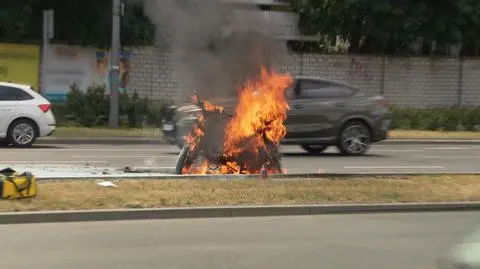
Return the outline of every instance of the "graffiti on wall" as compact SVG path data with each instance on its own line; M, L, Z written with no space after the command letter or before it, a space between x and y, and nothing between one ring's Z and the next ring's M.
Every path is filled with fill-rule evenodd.
M81 90L86 90L90 85L97 84L104 84L108 93L110 86L110 53L104 50L100 50L93 48L87 48L63 45L51 45L48 54L46 81L46 96L51 99L64 99L73 84L77 85ZM120 90L125 91L128 85L129 63L130 53L126 52L122 52L120 61L120 75L121 77Z
M369 69L367 64L352 58L351 60L350 67L347 72L347 76L351 78L352 79L360 79L366 81L371 81L372 79L371 73Z
M96 51L96 59L94 68L96 76L99 78L108 78L109 70L110 69L109 62L110 56L108 51ZM131 52L127 51L123 51L120 55L119 63L120 73L120 90L126 90L128 85L128 81L130 69L130 60Z

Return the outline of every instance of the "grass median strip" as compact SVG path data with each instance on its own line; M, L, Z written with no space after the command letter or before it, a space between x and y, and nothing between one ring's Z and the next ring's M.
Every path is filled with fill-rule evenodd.
M446 139L480 139L480 132L466 131L433 131L411 130L391 130L389 133L390 138L395 139L441 139L439 140Z
M119 137L128 138L157 138L161 137L161 133L158 129L148 128L143 129L135 128L121 128L117 129L109 128L97 128L75 127L58 127L54 133L52 137L62 137L66 138L71 137L79 137L90 138L88 137L103 138Z
M286 204L284 205L301 204L348 203L431 202L473 201L480 201L480 176L466 175L459 176L425 176L363 179L333 180L311 180L307 179L291 180L264 180L260 179L223 181L199 180L113 180L119 187L104 187L97 185L95 180L59 181L39 182L39 195L32 199L5 201L0 201L0 212L56 210L95 209L136 208L198 206L257 205Z
M150 138L154 137L157 138L161 137L161 130L150 128L141 129L135 128L123 128L115 129L103 127L104 128L66 127L58 127L56 131L53 135L55 137L98 137L103 138L107 137L141 138ZM398 139L480 139L480 132L465 132L457 131L453 132L435 131L407 130L391 130L389 134L391 138Z

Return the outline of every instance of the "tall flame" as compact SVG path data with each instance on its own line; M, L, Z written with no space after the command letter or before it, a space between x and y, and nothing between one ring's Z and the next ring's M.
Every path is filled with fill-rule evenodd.
M246 150L257 152L259 148L265 147L264 141L259 134L265 132L268 139L278 145L280 141L286 134L286 128L284 125L289 107L285 95L284 91L291 83L291 77L287 75L282 75L273 73L269 74L265 68L262 68L259 81L248 81L245 85L239 92L239 102L235 110L234 118L228 124L226 128L226 135L224 139L224 153L228 156L234 155ZM253 144L251 142L246 149L241 142L252 136L256 137Z

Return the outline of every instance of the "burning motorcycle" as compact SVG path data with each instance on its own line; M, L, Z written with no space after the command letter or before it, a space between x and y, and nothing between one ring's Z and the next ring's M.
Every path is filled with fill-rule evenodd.
M239 100L234 113L229 113L222 107L200 99L198 95L192 96L192 102L200 109L200 113L190 133L185 139L185 144L177 160L176 169L177 174L252 174L269 173L274 174L283 173L279 149L280 140L286 135L286 128L283 123L285 122L288 105L283 91L291 84L291 76L269 73L263 68L261 78L257 81L247 83L239 92Z

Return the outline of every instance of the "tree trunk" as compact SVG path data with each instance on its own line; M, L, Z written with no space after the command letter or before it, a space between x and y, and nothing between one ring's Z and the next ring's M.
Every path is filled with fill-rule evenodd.
M360 53L361 51L360 45L360 41L362 37L362 20L360 19L355 19L353 26L354 24L353 30L350 35L350 44L349 53Z

